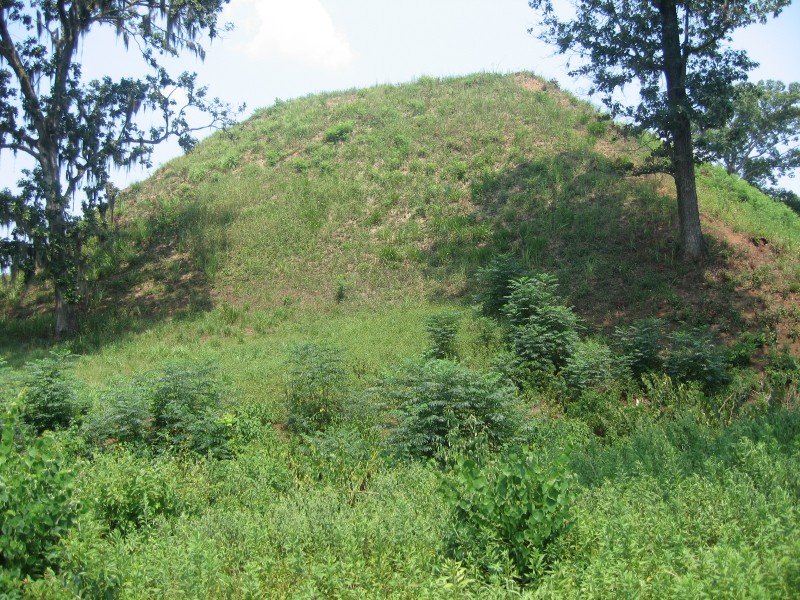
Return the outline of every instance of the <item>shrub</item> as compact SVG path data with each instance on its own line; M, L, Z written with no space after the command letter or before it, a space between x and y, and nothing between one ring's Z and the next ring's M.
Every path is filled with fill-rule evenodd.
M619 326L615 328L615 338L617 345L632 373L638 379L645 373L658 370L662 363L660 355L663 326L663 321L657 318L641 319L630 326Z
M524 277L511 282L511 292L503 309L509 325L508 340L517 360L516 371L523 373L527 372L536 377L557 372L566 364L566 360L571 356L579 340L578 331L580 327L579 319L572 309L560 304L561 300L556 292L556 279L550 274L539 274L532 277Z
M493 258L486 267L479 269L477 273L477 282L480 289L474 300L480 305L482 313L486 316L499 317L508 297L511 292L511 282L525 274L525 270L516 258L508 254L501 254Z
M557 279L553 275L546 273L540 273L529 277L525 276L509 281L509 292L505 299L505 304L501 310L511 327L524 327L539 315L544 307L562 305L562 300L557 292Z
M398 454L415 458L444 458L443 452L454 447L470 447L485 443L491 448L497 448L512 440L518 434L521 418L517 406L515 390L508 380L495 373L477 373L449 360L433 360L420 364L410 364L400 375L383 382L383 390L398 404L394 414L397 422L388 440Z
M24 422L32 426L35 431L40 434L46 430L67 429L79 412L74 391L66 372L72 358L68 352L52 352L50 357L29 363L24 367L21 416Z
M432 359L457 359L457 353L455 341L458 328L459 314L452 312L442 312L430 316L426 319L425 326L425 330L428 335L430 342L430 348L424 353L425 358Z
M25 577L40 577L46 568L55 564L57 544L70 528L76 515L77 507L72 498L74 474L60 458L55 441L49 435L25 440L19 429L18 407L13 402L0 413L0 535L0 590Z
M523 580L530 580L541 574L548 561L551 544L568 528L573 500L573 476L567 469L565 459L546 463L527 450L514 449L496 461L483 467L472 458L460 458L446 485L447 497L453 509L453 531L450 544L455 557L460 560L468 559L490 568L510 561L517 577Z
M355 125L354 121L344 121L336 124L326 130L324 134L324 141L330 143L336 143L344 141L348 138Z
M348 376L338 349L309 343L299 346L294 350L286 386L286 397L288 412L287 427L294 432L305 433L324 430L339 415L348 392Z
M712 392L717 390L727 383L730 379L726 370L726 358L724 350L715 345L709 333L701 329L696 328L690 331L680 331L674 332L668 336L669 345L664 366L665 371L674 380L684 382L695 381L701 383L706 392Z
M178 363L168 365L134 379L129 385L120 387L101 398L102 410L87 426L88 433L98 442L113 441L142 446L161 451L185 449L201 455L211 454L219 458L230 456L229 443L235 418L232 413L233 403L228 390L219 380L217 369L209 364Z
M617 378L622 375L617 367L617 362L610 348L600 341L588 339L577 343L572 354L566 359L562 374L568 390L573 398L579 397L582 392L589 390L602 391L613 386Z
M168 517L197 511L202 503L202 496L195 493L182 471L181 466L168 457L147 458L134 455L120 448L111 453L98 456L82 482L82 493L85 497L85 503L93 509L95 516L110 530L118 530L127 533L136 529L152 525L158 517Z
M521 371L529 371L534 375L549 374L560 370L572 354L579 341L578 331L579 323L578 317L570 308L562 306L543 306L526 325L515 327L509 331L509 341Z

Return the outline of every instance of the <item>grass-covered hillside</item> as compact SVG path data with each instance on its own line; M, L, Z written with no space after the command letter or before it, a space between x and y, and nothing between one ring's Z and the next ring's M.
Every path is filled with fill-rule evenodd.
M700 266L679 261L674 186L665 175L634 175L652 144L535 75L478 75L314 96L277 104L207 141L121 194L115 207L114 231L89 249L79 336L53 342L48 287L3 281L0 298L0 595L46 598L440 598L795 597L800 586L800 362L800 217L714 166L698 166L701 211L711 256Z

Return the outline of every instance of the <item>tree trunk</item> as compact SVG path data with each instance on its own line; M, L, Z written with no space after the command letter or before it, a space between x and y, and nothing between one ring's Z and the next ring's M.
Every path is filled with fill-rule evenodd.
M669 129L672 146L672 164L676 186L680 225L681 250L685 260L699 263L706 255L706 248L702 233L699 213L694 166L694 158L689 107L686 90L686 59L682 52L676 0L660 0L657 4L661 15L663 60L667 89L667 100L669 111Z
M75 332L76 328L74 307L67 300L67 296L56 281L55 286L55 315L54 334L56 339L61 339L69 336Z
M678 123L673 125L673 153L674 177L676 186L680 228L681 249L685 260L693 262L702 261L706 255L706 248L702 233L698 204L692 142L691 129L688 119L677 118Z
M45 262L44 266L53 282L55 298L54 323L54 336L58 339L72 335L76 330L76 324L74 299L76 298L75 288L74 249L70 246L66 213L66 200L62 194L57 144L42 144L40 164L42 171L46 204L45 215L48 222L48 235Z

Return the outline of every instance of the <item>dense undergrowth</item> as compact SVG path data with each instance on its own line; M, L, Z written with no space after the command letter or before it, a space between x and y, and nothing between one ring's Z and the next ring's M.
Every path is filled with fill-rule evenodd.
M233 130L218 134L127 193L118 215L118 236L92 250L81 334L63 343L48 339L47 290L7 283L1 291L0 367L0 588L10 597L50 598L251 597L432 598L793 597L800 588L800 367L794 351L800 332L800 221L797 216L712 166L697 169L711 257L703 268L687 267L676 259L674 204L664 178L625 175L643 155L642 141L556 88L529 75L480 75L447 81L431 79L275 104Z
M735 351L716 346L704 331L666 331L657 318L618 328L610 339L591 335L559 294L556 280L548 274L517 274L511 257L500 256L481 271L483 301L468 314L433 313L425 320L428 348L372 377L338 347L311 343L289 346L279 403L244 398L209 361L178 361L109 387L82 389L64 352L3 373L2 452L0 510L3 521L2 582L8 594L35 597L312 597L604 597L624 595L663 597L716 595L790 597L800 580L800 480L794 467L800 456L800 363L788 354L774 355L762 374L741 365ZM481 332L466 341L458 332L472 328ZM482 369L470 355L489 354Z

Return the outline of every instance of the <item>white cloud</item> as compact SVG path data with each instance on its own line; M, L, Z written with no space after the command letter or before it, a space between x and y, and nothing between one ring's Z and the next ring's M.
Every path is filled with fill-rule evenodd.
M233 0L229 6L225 18L233 21L236 28L236 36L242 40L244 52L253 59L264 59L279 55L330 69L342 68L351 64L356 56L344 34L336 28L330 15L320 0Z

